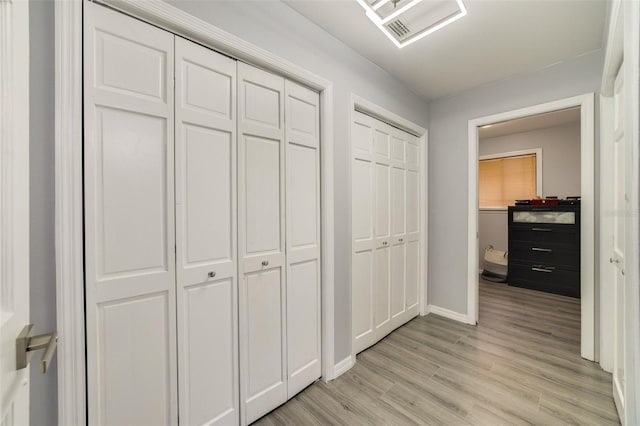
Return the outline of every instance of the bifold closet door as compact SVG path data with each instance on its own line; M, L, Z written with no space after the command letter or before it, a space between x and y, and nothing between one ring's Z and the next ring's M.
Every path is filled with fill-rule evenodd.
M236 61L176 36L175 49L175 107L176 130L175 137L176 205L177 302L179 394L180 422L188 425L239 424L239 381L238 358L236 217Z
M357 353L374 344L394 329L405 323L418 314L418 300L420 276L419 265L420 230L419 221L420 214L419 149L418 141L414 136L355 110L351 134L352 160L352 331L354 350Z
M373 145L374 119L355 110L351 134L352 160L352 302L352 335L355 353L360 352L375 342L373 321L374 263L374 235L373 231L374 213L374 160Z
M243 63L238 63L238 209L238 228L240 295L240 350L241 398L244 403L244 421L250 423L287 400L286 298L287 294L285 254L285 190L284 79Z
M391 206L392 198L391 135L392 131L390 126L378 121L374 128L374 156L375 160L374 175L374 289L373 305L374 332L378 337L388 334L393 328L391 313L391 276L392 210Z
M395 128L391 128L391 232L390 244L391 248L391 278L390 282L391 292L390 304L392 323L393 328L400 326L406 321L406 222L406 166L405 162L406 140L405 133Z
M290 81L285 82L286 163L286 235L287 291L286 310L288 397L289 399L321 376L321 301L320 268L320 191L319 94Z
M174 220L174 36L157 28L91 3L84 4L84 127L85 253L88 423L94 425L165 425L178 423L176 342Z
M422 186L420 180L420 165L421 151L418 138L401 131L405 139L406 157L406 234L404 239L406 246L405 299L405 322L419 314L419 284L421 280L420 244L421 232L420 219Z

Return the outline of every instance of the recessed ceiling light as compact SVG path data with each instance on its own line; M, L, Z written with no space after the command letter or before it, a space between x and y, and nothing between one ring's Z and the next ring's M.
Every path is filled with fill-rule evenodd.
M461 18L468 13L462 0L356 0L365 9L367 17L400 49L440 29Z

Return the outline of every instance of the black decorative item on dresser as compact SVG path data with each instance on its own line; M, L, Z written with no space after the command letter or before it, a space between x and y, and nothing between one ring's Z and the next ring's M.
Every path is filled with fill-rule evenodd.
M508 211L508 242L509 252L508 281L509 285L527 288L579 298L580 294L580 204L574 205L545 206L527 205L509 206Z

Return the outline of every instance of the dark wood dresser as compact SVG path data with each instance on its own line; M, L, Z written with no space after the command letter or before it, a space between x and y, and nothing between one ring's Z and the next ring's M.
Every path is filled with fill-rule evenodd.
M522 206L509 206L508 211L508 241L509 257L507 281L509 285L527 288L579 298L580 294L580 205L542 206L526 205Z

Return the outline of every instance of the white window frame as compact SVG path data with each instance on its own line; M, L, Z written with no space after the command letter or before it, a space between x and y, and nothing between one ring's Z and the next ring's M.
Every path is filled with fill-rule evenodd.
M515 151L505 152L480 156L478 158L478 171L479 169L479 161L486 160L499 159L513 157L535 154L536 156L536 192L537 196L542 197L543 191L543 182L542 175L543 171L542 152L542 148L534 148ZM479 211L507 211L507 207L480 207Z

